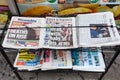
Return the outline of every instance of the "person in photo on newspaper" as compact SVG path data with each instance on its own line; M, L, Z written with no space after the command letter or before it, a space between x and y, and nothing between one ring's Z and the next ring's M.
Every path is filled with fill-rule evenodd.
M26 25L26 27L28 32L27 39L28 40L39 40L39 38L40 32L38 28L33 28L35 27L39 27L37 25L33 24L30 24Z
M110 37L110 35L107 27L101 27L103 26L99 27L96 27L95 25L91 27L90 26L91 37L94 38L99 38Z
M65 42L69 42L70 44L68 45L72 45L72 29L70 28L68 28L64 26L62 26L61 31L61 41Z
M27 35L26 40L39 40L40 31L39 28L35 28L35 27L39 27L34 24L25 24L23 25L27 27L25 28L27 31ZM26 46L37 46L38 44L38 42L34 42L24 41L17 41L17 45Z

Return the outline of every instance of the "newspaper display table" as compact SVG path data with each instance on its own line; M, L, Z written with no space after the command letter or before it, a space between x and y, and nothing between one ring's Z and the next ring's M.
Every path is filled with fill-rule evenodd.
M23 80L19 74L17 70L10 61L10 60L5 51L6 50L4 47L2 47L1 43L2 45L2 40L4 37L5 32L6 28L1 35L1 41L0 39L1 42L0 47L0 51L3 56L9 65L10 67L13 71L16 76L19 80ZM108 64L107 66L106 64L105 72L102 72L102 73L98 79L98 80L102 80L102 79L106 73L107 73L109 69L112 65L115 60L119 54L120 52L120 46L114 46L114 48L113 48L115 51L115 53L112 57ZM100 48L103 50L104 50L104 48ZM8 50L9 50L11 49L6 49ZM96 73L96 72L95 71L95 73ZM100 72L99 71L99 73L100 73Z
M23 80L21 76L19 75L18 71L13 65L10 61L9 57L6 52L5 53L6 48L2 47L2 41L4 38L5 32L7 28L3 31L3 32L0 37L0 52L5 59L12 70L18 79L19 80ZM106 64L105 72L101 72L103 73L99 76L98 80L102 80L105 75L108 71L118 56L120 52L120 46L114 46L113 50L115 50L115 52L109 62L107 66ZM20 12L18 7L17 4L15 4L19 14L20 16ZM9 4L10 3L13 1L15 1L16 3L16 0L12 0L12 1L8 0ZM8 51L12 49L7 49ZM93 0L94 1L99 1L97 0ZM102 48L103 51L105 48ZM14 14L14 12L17 13L15 12L17 11L13 11ZM89 1L93 1L91 0L89 0ZM120 3L116 2L119 4L120 4ZM103 1L105 0L100 0ZM9 5L11 6L11 4ZM13 7L9 7L11 8ZM14 8L12 9L14 10ZM80 0L78 0L78 1L79 1ZM85 0L83 0L83 1L84 1ZM29 3L29 5L30 5L30 4ZM15 7L15 6L14 5L14 7ZM104 8L104 7L103 6L103 8ZM109 10L109 9L108 8L108 10ZM38 10L37 9L37 11L38 11ZM6 27L7 27L7 26L6 25ZM103 52L103 54L104 54L104 53ZM38 72L38 71L37 70L37 72ZM80 70L80 72L81 72L81 71ZM96 72L95 71L95 73L96 73Z

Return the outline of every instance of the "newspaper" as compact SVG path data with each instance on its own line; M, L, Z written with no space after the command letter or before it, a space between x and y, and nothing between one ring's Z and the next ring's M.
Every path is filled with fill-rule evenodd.
M55 68L51 66L52 62L52 55L51 50L44 50L43 53L44 53L43 58L43 63L41 67L41 70L48 70L55 69Z
M87 47L88 45L88 47L93 46L91 47L99 46L97 47L104 46L112 45L116 45L120 44L120 37L117 29L115 23L113 16L114 15L110 12L104 12L100 13L86 14L81 14L77 16L76 21L79 21L75 24L78 26L91 26L89 27L82 27L78 29L77 30L78 34L77 32L77 39L80 47L81 45L83 48L83 46Z
M16 59L14 63L14 67L16 67L20 70L27 70L32 71L30 70L40 69L43 62L43 55L42 50L28 49L30 50L24 49L22 50L20 50L20 51L17 55Z
M58 69L71 69L72 68L72 64L71 51L67 50L52 50L52 56L53 54L52 59L52 63L53 61L52 66L54 66Z
M30 49L26 50L28 49L20 50L20 52L18 54L14 63L14 67L17 67L19 71L20 70L27 70L29 71L36 70L40 69L45 71L46 70L63 69L71 69L76 70L87 71L104 72L105 70L105 65L102 54L99 48L95 48L91 47L93 48L83 48L68 50L52 50L46 49L42 50L34 49Z
M50 50L48 51L47 49L47 55L46 57L46 52L43 60L44 61L42 67L41 65L41 70L47 70L60 69L72 69L72 64L71 51L69 50Z
M45 48L54 48L59 47L59 49L69 48L73 48L77 47L77 44L75 43L76 41L76 32L74 28L71 27L74 26L75 26L75 18L73 17L66 18L62 18L58 17L59 18L55 17L47 17L46 20L46 26L49 28L46 28L44 37L44 44L43 44Z
M3 47L12 48L30 48L34 49L39 48L61 49L68 49L82 47L95 47L106 46L119 45L120 43L120 37L114 21L113 13L109 12L103 12L99 13L83 14L80 14L76 17L48 17L44 18L30 17L12 17L11 21L2 45Z
M42 35L39 34L43 32L41 31L43 31L41 27L45 26L45 19L43 18L24 17L20 17L14 16L16 17L12 17L9 27L9 30L8 28L7 33L4 39L3 45L4 47L13 48L38 48L38 47L40 48L42 43L41 39Z
M72 50L72 54L71 52L72 56L73 61L72 59L73 63L73 70L90 71L96 71L100 72L98 71L103 72L105 71L105 66L104 61L102 55L102 54L98 48L81 48L83 49L78 49Z

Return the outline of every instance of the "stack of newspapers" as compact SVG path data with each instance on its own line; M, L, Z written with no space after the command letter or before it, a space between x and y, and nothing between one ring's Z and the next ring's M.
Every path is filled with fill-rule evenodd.
M100 13L80 14L79 14L75 17L48 17L44 18L36 17L25 17L13 16L5 36L2 46L7 48L11 48L20 49L20 50L15 61L14 66L18 68L20 70L30 70L28 71L40 69L43 70L64 69L69 69L85 71L96 71L100 72L101 71L105 71L105 66L101 51L97 48L89 48L87 47L92 47L111 46L120 45L120 36L118 31L116 27L115 21L112 12L98 12Z
M94 47L90 48L83 48L68 50L52 50L44 49L46 50L30 49L24 49L20 50L18 54L14 63L14 67L18 68L18 70L27 70L29 71L41 69L42 70L47 70L64 69L70 69L84 71L89 71L100 72L104 72L105 70L105 65L102 54L100 48L97 48Z

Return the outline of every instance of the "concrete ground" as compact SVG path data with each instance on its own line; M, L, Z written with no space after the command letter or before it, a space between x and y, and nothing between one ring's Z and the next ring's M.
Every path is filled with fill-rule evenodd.
M19 73L22 79L23 80L97 80L99 77L101 73L91 73L83 72L67 70L63 71L57 70L57 71L55 70L53 71L46 71L42 72L44 71L31 72L23 71L25 72L20 71ZM0 80L18 80L14 73L13 72L4 58L0 53ZM102 80L120 80L119 75L120 77L120 69L119 71L120 67L120 55L119 55L111 67L107 73L103 78ZM105 53L105 59L106 65L108 64L111 58L114 53L114 51L112 51L106 50ZM8 55L10 60L12 63L12 65L14 61L16 56L16 51L10 51L12 52L7 52L7 56Z

